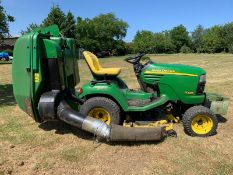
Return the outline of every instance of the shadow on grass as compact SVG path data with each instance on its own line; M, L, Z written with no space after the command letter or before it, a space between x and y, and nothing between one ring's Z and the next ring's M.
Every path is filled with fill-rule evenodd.
M72 126L65 123L61 121L48 121L43 123L42 123L38 126L42 129L46 131L56 130L55 131L55 133L58 134L63 135L68 134L72 134L80 138L88 140L94 140L94 136L93 135L89 133Z
M216 115L219 123L226 123L227 121L227 119L221 115L218 114Z
M12 84L0 84L0 107L3 106L9 106L16 105L15 99L13 93L13 88Z
M161 139L163 140L157 141L134 141L136 142L130 141L125 141L119 142L121 141L113 142L107 142L105 143L111 146L125 146L130 147L144 145L155 145L160 144L165 140L167 139L165 138Z
M65 123L61 121L48 121L44 123L41 123L38 127L46 131L56 130L55 131L55 133L58 134L63 135L68 134L72 134L82 139L89 140L97 141L97 144L105 143L111 146L131 146L148 145L152 144L155 145L160 143L164 141L165 139L160 140L162 141L141 141L133 142L127 141L119 142L121 141L113 142L107 142L106 140L99 138L98 139L92 134L77 128Z

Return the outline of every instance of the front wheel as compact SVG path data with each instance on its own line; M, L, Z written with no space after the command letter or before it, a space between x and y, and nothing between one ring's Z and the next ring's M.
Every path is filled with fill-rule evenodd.
M216 132L218 124L218 121L216 115L213 114L210 109L203 106L194 106L190 108L184 113L184 115L182 119L184 128L184 129L186 133L192 136L196 136L203 137L214 135Z
M94 97L85 101L83 105L81 106L80 111L83 115L92 117L100 120L104 122L109 125L112 124L120 124L121 119L120 116L120 109L118 105L113 101L110 99L103 97Z

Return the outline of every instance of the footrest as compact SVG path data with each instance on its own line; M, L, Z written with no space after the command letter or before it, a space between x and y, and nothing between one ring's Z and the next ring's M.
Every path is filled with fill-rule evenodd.
M141 106L139 107L145 106L151 103L151 100L150 99L144 100L135 99L131 99L127 101L128 105L131 106Z

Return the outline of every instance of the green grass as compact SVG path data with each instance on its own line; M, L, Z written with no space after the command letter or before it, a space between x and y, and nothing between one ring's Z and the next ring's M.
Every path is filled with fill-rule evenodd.
M0 175L5 173L11 168L13 174L180 174L233 174L233 123L232 118L233 110L231 102L226 118L229 120L225 123L219 123L217 135L206 138L202 138L190 137L184 134L182 124L176 124L175 129L178 134L178 138L170 138L158 144L135 144L131 143L119 144L110 144L102 143L98 147L91 136L84 132L60 122L50 122L46 124L37 124L28 116L24 112L20 110L15 102L12 91L11 64L0 64ZM165 54L161 55L150 55L151 59L156 62L185 64L203 67L207 72L207 82L206 91L220 93L226 96L232 100L233 96L232 92L233 82L232 69L233 55L227 54L182 54L168 55ZM104 67L121 67L122 69L120 76L128 84L129 88L140 88L134 75L132 65L123 61L124 57L101 58L100 61ZM79 60L79 65L81 81L77 88L92 78L91 74L84 60ZM19 161L24 161L25 165L18 166Z
M66 148L62 150L61 154L61 158L65 160L65 161L74 162L78 162L80 160L85 160L88 155L88 154L87 150L83 149L83 150L78 149L75 147L73 148Z

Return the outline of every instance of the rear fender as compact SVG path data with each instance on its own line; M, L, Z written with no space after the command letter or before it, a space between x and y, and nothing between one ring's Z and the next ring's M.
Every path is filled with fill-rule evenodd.
M80 98L82 99L89 96L105 96L109 97L119 104L121 108L125 111L129 110L128 109L128 106L126 96L126 90L119 89L117 85L114 84L100 83L93 85L90 83L88 83L82 86L82 93L77 92L76 95Z

